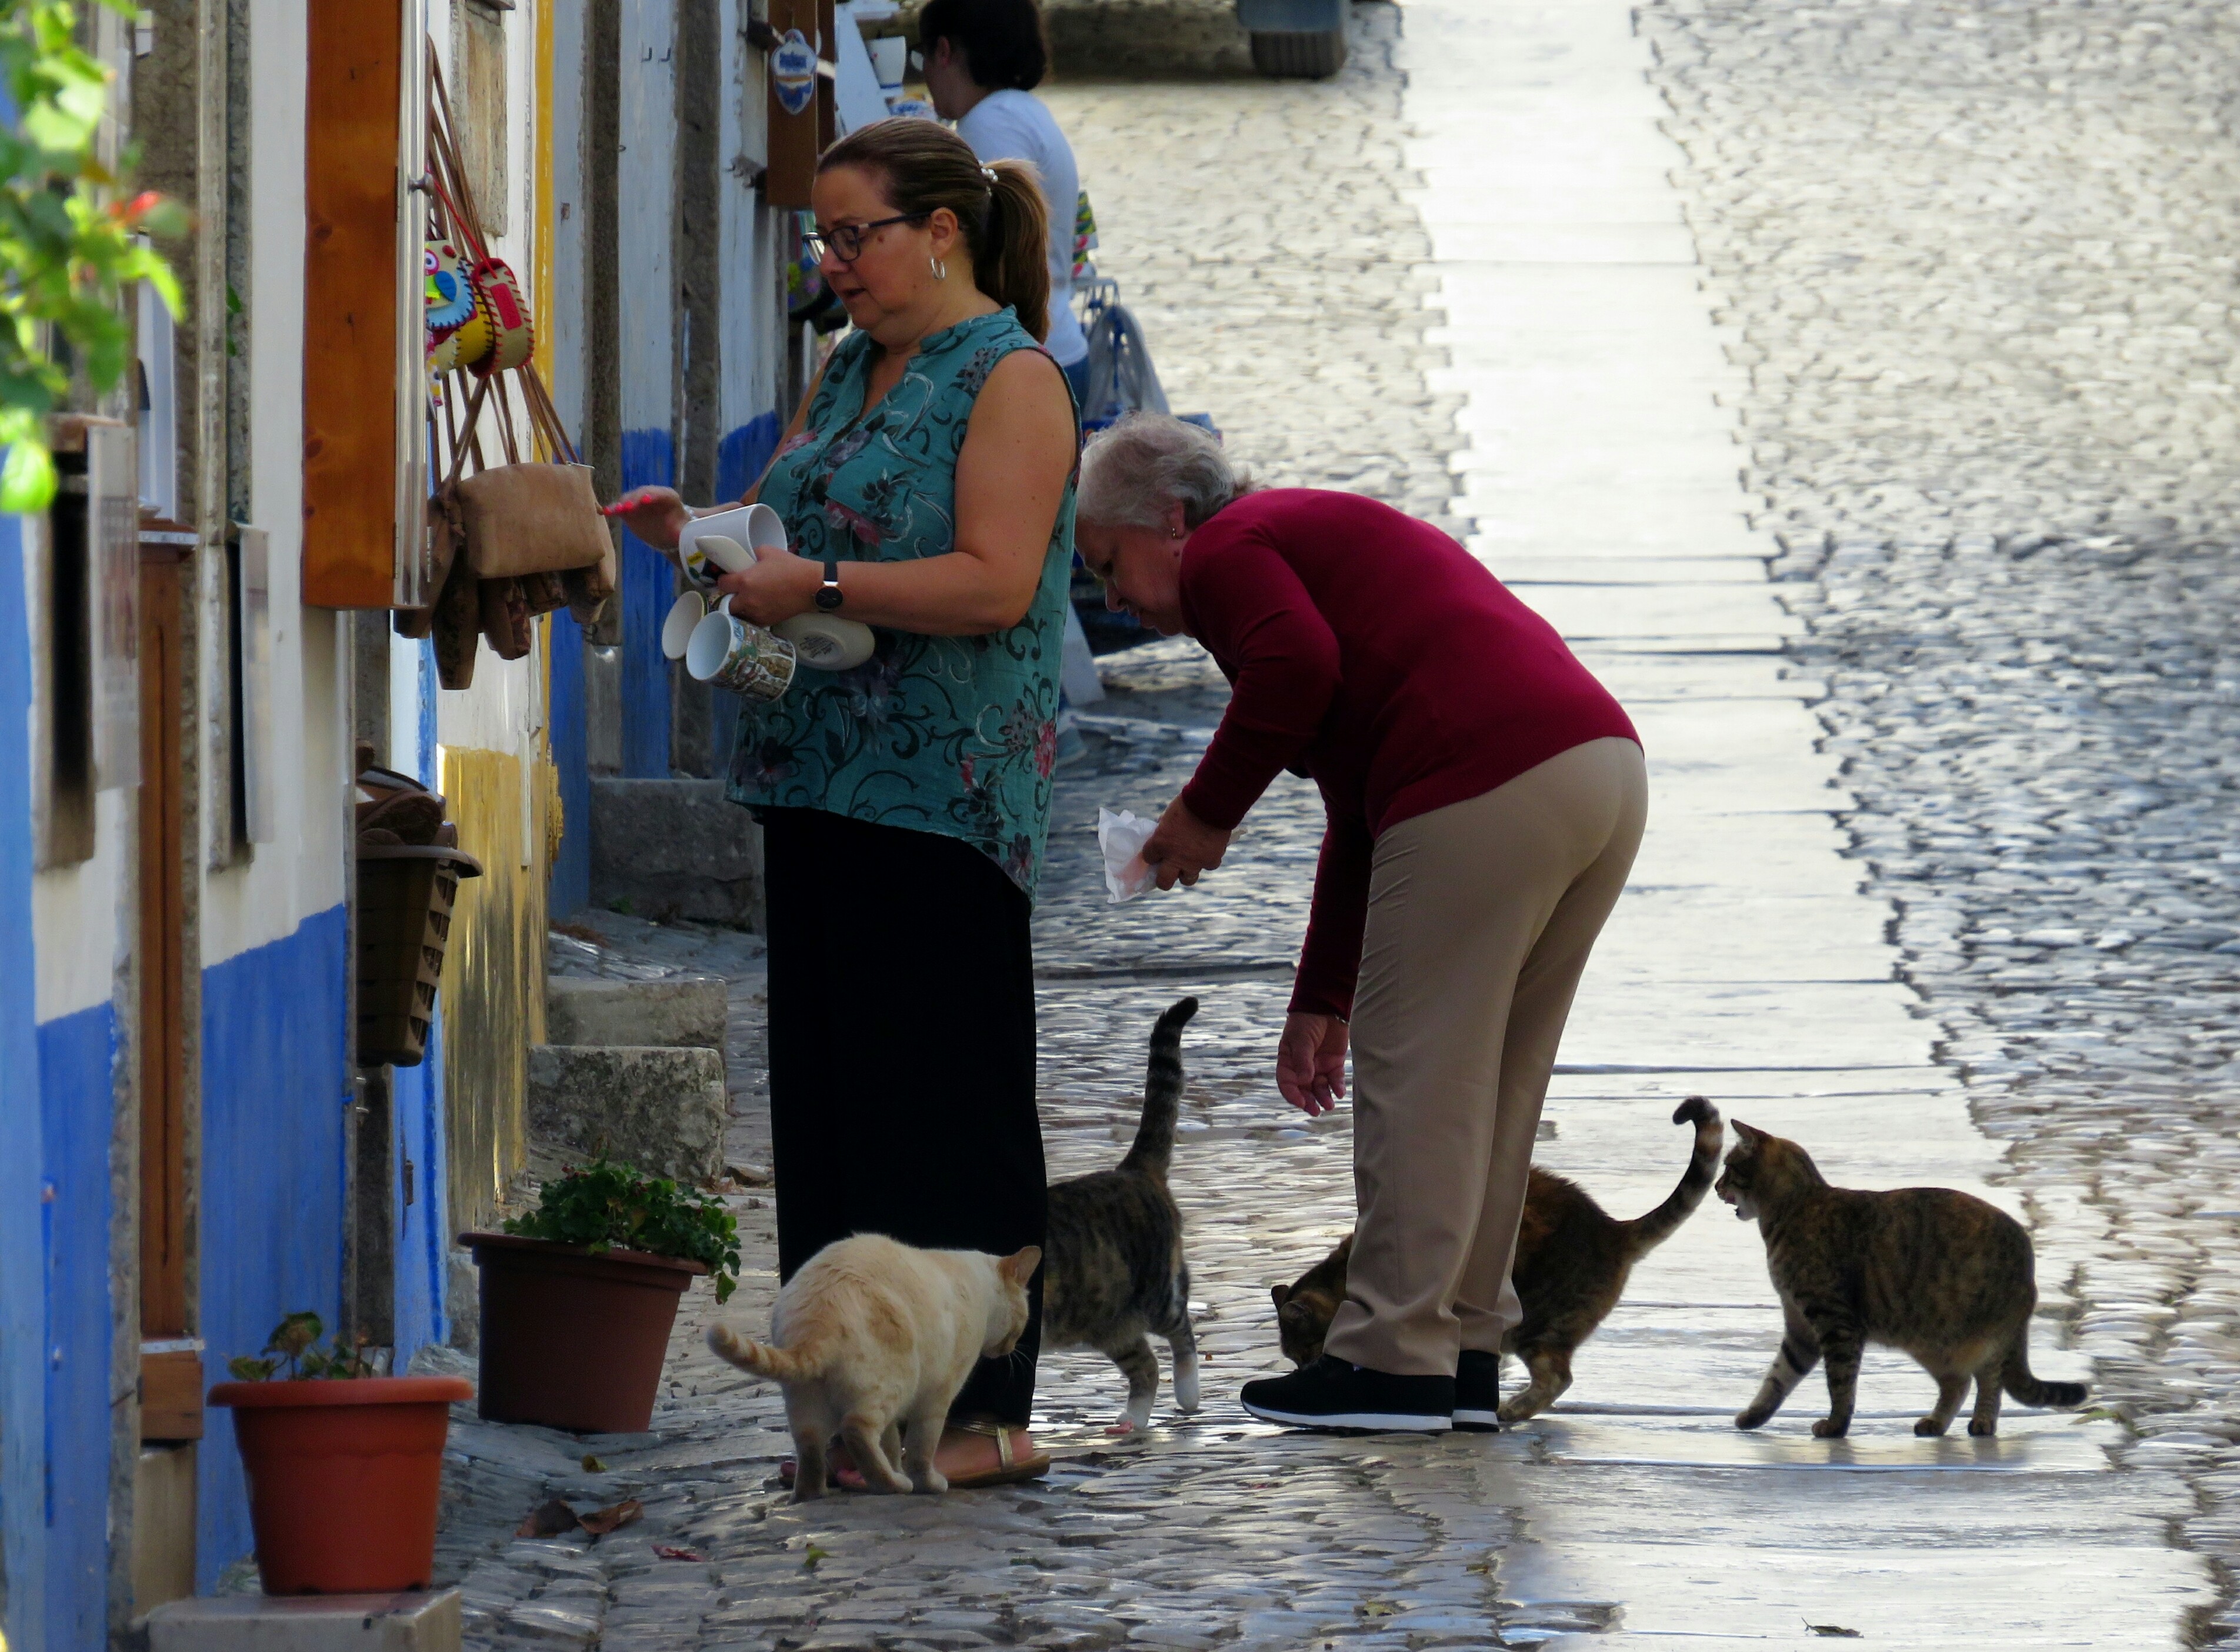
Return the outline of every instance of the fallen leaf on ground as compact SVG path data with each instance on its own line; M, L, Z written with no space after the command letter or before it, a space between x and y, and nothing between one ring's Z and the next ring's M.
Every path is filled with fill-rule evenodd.
M597 1456L591 1454L585 1454L581 1460L581 1466L584 1471L591 1473L603 1473L607 1471L605 1464Z
M693 1549L657 1544L653 1546L653 1551L657 1556L664 1559L697 1562L704 1560L705 1556Z
M517 1529L514 1535L522 1537L551 1537L578 1529L583 1523L571 1506L563 1500L556 1497L548 1501L531 1512Z
M634 1497L582 1516L579 1523L595 1540L621 1527L635 1522L643 1515L642 1503Z
M1810 1633L1820 1636L1836 1638L1862 1638L1862 1632L1857 1629L1836 1625L1807 1623L1806 1627Z
M1399 1609L1391 1602L1372 1601L1363 1604L1361 1609L1364 1615L1376 1617L1397 1615Z
M812 1544L805 1550L803 1562L805 1569L813 1570L823 1559L829 1557L829 1551L818 1546Z

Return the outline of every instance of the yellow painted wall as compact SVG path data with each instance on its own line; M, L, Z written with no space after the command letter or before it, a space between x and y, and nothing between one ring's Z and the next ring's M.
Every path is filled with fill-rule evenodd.
M546 884L557 824L557 797L550 765L497 752L444 748L439 779L463 848L482 860L484 876L462 883L443 976L444 1075L450 1209L457 1229L489 1223L525 1161L525 1076L528 1046L544 1041Z

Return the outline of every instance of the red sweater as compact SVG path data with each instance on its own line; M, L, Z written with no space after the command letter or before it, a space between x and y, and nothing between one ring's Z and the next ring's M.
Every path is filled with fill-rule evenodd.
M1572 747L1606 736L1639 740L1623 709L1574 657L1557 634L1451 537L1380 503L1335 490L1272 490L1242 496L1192 533L1181 561L1181 600L1190 631L1208 649L1234 687L1232 700L1183 798L1193 815L1216 828L1232 829L1284 768L1316 779L1329 817L1291 1009L1350 1016L1360 959L1374 839L1398 822L1482 795Z

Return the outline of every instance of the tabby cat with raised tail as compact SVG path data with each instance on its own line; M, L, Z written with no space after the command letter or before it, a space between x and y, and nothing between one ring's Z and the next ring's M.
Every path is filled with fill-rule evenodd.
M1572 1384L1571 1356L1596 1330L1621 1297L1633 1265L1676 1231L1700 1205L1717 1171L1723 1136L1720 1114L1706 1099L1697 1096L1682 1102L1672 1120L1696 1127L1690 1160L1675 1189L1658 1207L1630 1222L1614 1219L1574 1182L1536 1167L1531 1169L1510 1276L1524 1316L1504 1337L1501 1352L1517 1356L1528 1369L1530 1386L1497 1408L1501 1423L1520 1422L1546 1409ZM1319 1356L1330 1323L1346 1296L1347 1268L1353 1236L1350 1233L1330 1255L1292 1285L1272 1287L1283 1351L1302 1366Z
M1802 1146L1737 1122L1737 1141L1716 1187L1740 1219L1759 1222L1771 1280L1785 1309L1784 1341L1754 1401L1735 1420L1745 1430L1765 1423L1816 1363L1824 1359L1831 1409L1811 1427L1816 1437L1841 1438L1851 1422L1862 1350L1869 1342L1901 1349L1923 1366L1938 1383L1936 1409L1914 1424L1917 1436L1943 1436L1973 1381L1977 1393L1968 1433L1983 1437L1996 1434L2003 1391L2028 1407L2074 1408L2089 1392L2084 1383L2041 1381L2030 1371L2026 1342L2037 1300L2032 1242L2018 1222L1983 1201L1955 1190L1928 1187L1868 1192L1830 1187Z
M1188 1314L1190 1273L1183 1249L1183 1218L1166 1183L1185 1076L1180 1054L1181 1031L1199 1008L1196 998L1184 998L1162 1014L1152 1032L1141 1118L1132 1148L1116 1168L1051 1184L1049 1189L1042 1344L1045 1350L1092 1349L1112 1359L1129 1381L1129 1403L1112 1431L1122 1434L1149 1424L1159 1367L1148 1337L1159 1336L1170 1344L1176 1402L1185 1413L1198 1409L1197 1349Z

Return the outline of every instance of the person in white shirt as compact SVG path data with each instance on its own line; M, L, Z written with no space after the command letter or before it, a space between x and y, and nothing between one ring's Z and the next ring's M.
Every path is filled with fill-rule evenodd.
M1087 391L1088 340L1071 307L1071 277L1079 184L1077 164L1070 145L1049 109L1030 92L1047 75L1050 51L1037 0L929 0L917 17L923 73L930 99L984 163L1004 158L1027 160L1037 169L1049 211L1050 330L1044 346L1073 385L1077 404Z

